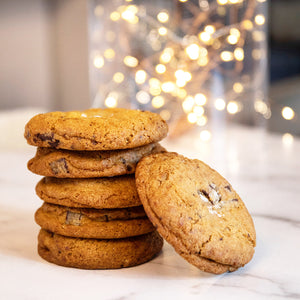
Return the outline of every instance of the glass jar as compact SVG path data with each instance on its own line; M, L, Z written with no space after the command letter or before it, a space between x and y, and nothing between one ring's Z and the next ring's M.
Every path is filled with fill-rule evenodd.
M267 73L266 18L267 4L265 0L153 0L91 0L90 5L89 29L90 43L90 86L93 107L122 107L149 110L159 113L170 124L170 134L178 135L196 125L207 132L205 139L209 137L211 128L219 128L232 121L250 125L263 123L271 114L267 101Z

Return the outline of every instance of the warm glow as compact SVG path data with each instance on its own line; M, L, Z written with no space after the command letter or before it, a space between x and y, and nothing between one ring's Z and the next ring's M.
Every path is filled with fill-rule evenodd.
M110 14L110 19L113 21L118 21L120 18L121 17L119 12L115 11Z
M263 41L267 38L265 38L265 33L262 31L256 30L252 32L252 36L254 41L259 42Z
M165 63L169 63L171 60L174 54L174 50L171 48L165 48L163 52L160 57L161 62Z
M160 23L164 23L168 22L169 18L169 16L167 12L163 11L159 13L158 13L157 17L158 21L162 22Z
M162 36L166 35L168 31L166 27L161 27L158 29L158 33Z
M163 92L167 93L171 93L172 92L175 90L175 84L173 82L169 81L170 82L164 82L161 86L161 90L162 88Z
M254 18L256 24L259 25L263 25L265 23L265 19L264 15L260 14L259 14L255 16L255 20Z
M184 78L186 82L190 81L192 78L192 74L190 72L186 71L185 73L184 71Z
M186 81L183 77L183 79L181 78L182 79L177 79L176 81L176 85L181 88L185 86L187 82Z
M161 88L160 85L161 85L160 81L156 78L150 78L149 81L150 88L149 89L150 94L154 96L158 96L161 92Z
M123 60L125 65L127 65L129 67L136 67L138 65L138 61L135 57L131 56L125 56L124 60Z
M187 118L188 122L193 124L197 122L197 115L194 113L192 112L188 114Z
M116 72L113 77L113 81L117 83L119 83L123 82L124 78L124 77L123 73L119 72Z
M184 71L179 69L179 70L176 71L174 75L175 75L176 78L180 80L181 79L185 80L184 79L185 75L184 76L185 72Z
M183 102L182 105L183 109L185 112L186 113L191 111L192 110L195 103L194 98L192 96L188 96Z
M268 109L269 110L267 105L264 101L257 99L254 103L254 107L255 111L256 111L264 115L268 113Z
M228 0L217 0L218 4L220 5L224 5L228 3Z
M189 1L187 0L179 0L180 2L184 2L182 3Z
M180 88L178 89L177 90L177 95L180 99L184 99L187 95L187 93L185 89Z
M253 23L249 20L244 20L244 22L243 20L241 24L242 28L244 28L246 30L252 30L253 28Z
M201 106L195 106L193 109L193 111L196 115L198 117L202 116L204 113L204 108Z
M157 96L153 98L152 101L152 106L155 108L162 108L160 107L164 106L165 102L164 98L161 96Z
M234 56L237 61L242 61L244 58L244 50L241 48L236 48L234 51Z
M211 38L211 35L207 32L204 31L198 34L200 35L198 36L201 41L205 43L209 42Z
M104 66L104 58L100 55L96 55L93 61L93 63L95 67L96 68L100 69L101 68Z
M113 108L117 106L117 98L114 96L108 96L105 100L105 106L109 108Z
M104 57L109 60L113 59L115 56L115 52L114 50L110 48L111 49L106 49L104 53Z
M207 121L207 117L205 116L201 116L201 117L197 119L197 124L198 126L202 126L206 125Z
M137 84L143 84L145 81L147 77L147 73L143 70L138 70L135 75L135 80Z
M289 133L286 133L282 135L282 143L285 144L283 145L288 147L291 146L293 144L294 140L294 139L293 135Z
M207 101L207 97L203 94L201 93L199 93L195 95L195 101L196 105L203 106L201 105L205 105Z
M208 59L205 55L204 57L200 57L197 61L197 64L200 66L206 66L208 62Z
M212 25L207 25L206 27L205 25L204 31L210 34L213 34L215 31L215 27Z
M239 82L235 82L233 85L233 90L237 93L242 93L244 89L243 85Z
M162 64L157 64L159 65L156 65L155 69L158 74L163 74L166 70L166 66Z
M220 55L221 59L226 62L231 61L232 61L234 57L233 58L233 53L229 51L222 51Z
M281 112L283 118L287 120L292 120L294 118L295 114L293 109L289 107L287 107L287 106L283 108Z
M240 36L240 31L236 28L231 28L230 31L230 35L233 35L239 38Z
M225 103L224 99L220 98L217 98L214 103L215 108L220 111L224 110L226 105L226 101Z
M205 142L210 140L211 139L211 135L210 131L206 130L204 130L200 132L200 138L202 141L206 141Z
M234 35L229 35L227 38L228 43L234 45L232 44L236 44L238 41L238 37Z
M237 102L235 101L230 101L227 105L227 109L228 113L232 114L236 114L239 110L239 106Z
M149 103L150 99L151 99L149 94L147 92L143 91L139 91L136 95L136 98L138 102L142 104L146 104Z
M196 44L192 44L188 46L185 50L186 54L188 55L191 60L195 60L199 58L200 54L200 47Z

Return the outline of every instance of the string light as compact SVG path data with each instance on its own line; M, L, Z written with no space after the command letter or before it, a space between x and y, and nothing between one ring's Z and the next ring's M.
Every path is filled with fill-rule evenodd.
M116 72L113 77L113 81L117 83L122 83L124 81L124 77L123 73L119 72Z
M146 81L147 75L147 73L143 70L138 70L135 75L135 80L137 84L142 84Z
M292 120L294 118L295 114L293 109L287 106L283 108L281 112L283 118L287 120Z
M131 56L125 56L124 60L123 61L126 66L131 67L132 67L132 68L137 66L138 65L138 61L135 57Z
M100 55L96 55L93 61L93 63L95 67L95 68L99 69L103 67L104 65L104 58Z
M226 104L224 100L225 99L219 98L217 98L214 103L215 108L220 111L224 110L226 106Z
M164 23L168 22L169 18L169 16L167 12L165 11L161 11L157 16L157 18L159 22Z
M202 106L206 104L207 100L207 98L204 94L200 93L199 93L195 95L195 101L196 105Z
M162 108L160 107L164 106L165 102L164 98L161 96L157 96L153 98L152 101L152 106L155 108Z
M222 51L220 55L221 59L226 62L232 61L234 57L232 52L228 51Z
M259 25L263 25L265 23L265 19L264 15L260 14L259 14L255 16L255 20L254 18L256 24Z
M133 72L137 90L136 101L143 106L149 104L155 109L165 108L159 112L165 120L172 120L173 104L180 103L189 123L204 127L207 123L206 106L223 112L226 108L229 114L235 114L243 109L243 103L235 100L244 98L239 94L248 93L250 83L246 81L245 76L235 77L236 82L232 79L231 91L226 84L225 97L230 97L231 101L227 102L225 98L207 99L205 94L211 83L214 68L220 68L224 74L242 75L242 70L247 72L243 61L247 59L244 52L248 39L252 38L257 48L249 51L254 59L260 59L265 58L266 54L261 48L262 44L257 44L266 40L265 32L257 26L265 25L266 20L263 14L257 14L257 10L242 0L218 0L215 8L210 1L200 0L187 6L189 12L194 19L193 30L187 30L191 25L192 18L183 18L178 30L174 30L175 19L170 22L172 13L165 9L156 9L151 11L148 6L140 4L134 6L132 0L125 0L122 5L108 12L102 5L96 5L93 16L99 17L107 14L109 23L118 22L118 26L125 26L130 34L144 35L149 49L149 56L142 56L139 50L134 48L135 52L126 51L123 57L113 47L116 43L115 24L112 30L108 30L103 34L98 28L97 37L95 29L95 43L103 36L108 47L99 46L100 51L92 55L93 66L97 69L107 70L123 60L122 72L108 73L107 77L110 90L120 92L120 96L114 92L109 94L104 100L104 106L109 107L115 107L123 102L123 93L122 88L128 83L123 83ZM271 111L268 105L260 99L256 99L254 103L254 110L267 119L271 117ZM236 9L237 13L231 21L231 25L222 25L223 20L218 19L218 15L223 16L232 9ZM291 108L285 107L282 111L282 117L287 120L293 119L295 114ZM212 17L208 14L205 20L197 19L198 14L208 11L212 7L217 18ZM241 15L239 9L244 11L247 6L248 12L245 19L240 20ZM189 0L178 0L178 2L184 3ZM139 53L139 58L135 57L134 53ZM131 40L127 47L130 51ZM255 0L260 3L266 0ZM197 93L199 89L205 93ZM116 62L114 64L108 63L112 61ZM130 26L138 23L138 26ZM248 35L247 31L252 31ZM168 104L172 109L168 108Z
M237 102L235 101L230 101L227 105L227 109L228 113L232 114L236 114L239 110L239 107Z
M157 64L159 65L156 65L155 69L158 74L162 74L165 73L166 69L166 66L162 64Z

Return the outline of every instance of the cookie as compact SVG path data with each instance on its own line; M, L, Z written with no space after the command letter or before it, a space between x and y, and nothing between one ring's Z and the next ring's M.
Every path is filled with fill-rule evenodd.
M110 239L129 237L145 234L154 231L155 229L152 224L146 216L142 206L133 208L129 208L106 210L101 210L89 208L73 208L52 204L44 203L36 212L35 217L36 223L46 230L66 236L85 238Z
M119 208L138 206L141 204L136 188L134 175L125 175L124 176L97 178L83 178L79 179L63 178L45 177L40 180L36 186L36 192L39 197L46 202L71 207L81 207L102 209Z
M156 231L136 237L110 240L73 238L52 233L42 229L39 234L38 239L38 252L41 257L49 262L62 266L86 269L112 269L135 266L146 262L150 260L159 253L163 245L163 240Z
M100 177L115 176L134 173L137 163L142 157L151 153L156 153L166 151L163 147L158 144L149 144L144 146L132 149L108 151L77 151L63 150L48 148L38 148L35 157L28 161L28 169L34 173L39 175L56 177L61 178L83 178Z
M48 147L60 149L79 150L110 150L134 148L158 141L162 139L167 135L168 127L165 121L157 114L151 112L118 108L112 108L110 109L90 109L82 111L58 112L52 112L36 115L26 124L24 135L30 145L41 147Z
M148 216L159 232L174 248L181 256L201 270L218 274L235 270L249 262L253 255L256 242L256 235L253 221L242 200L226 179L201 161L197 160L191 160L175 153L164 153L151 155L142 159L139 163L136 170L136 182L138 193Z

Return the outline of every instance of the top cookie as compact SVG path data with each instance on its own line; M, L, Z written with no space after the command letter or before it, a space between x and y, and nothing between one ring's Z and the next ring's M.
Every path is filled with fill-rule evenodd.
M204 163L198 160L191 160L175 153L165 153L163 154L154 154L143 158L138 164L136 171L136 184L140 199L149 218L159 232L174 248L185 259L202 270L218 274L228 271L233 271L250 261L254 253L256 235L252 219L240 197L223 177Z
M50 147L59 149L80 150L111 150L132 148L144 145L161 140L167 135L168 127L165 121L158 115L152 112L117 108L111 109L90 109L82 111L60 112L53 112L37 115L30 120L26 125L24 135L30 145L42 147Z

